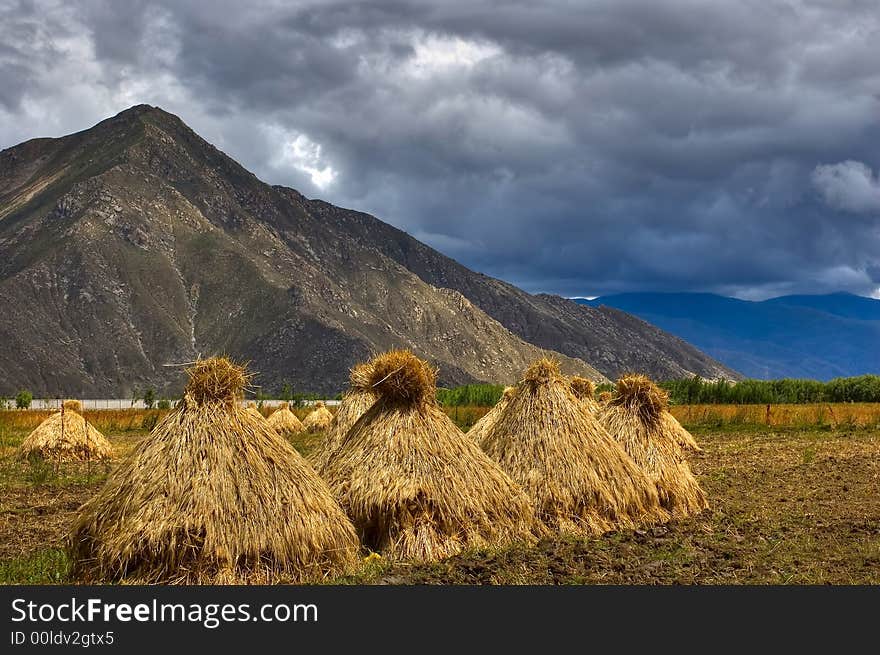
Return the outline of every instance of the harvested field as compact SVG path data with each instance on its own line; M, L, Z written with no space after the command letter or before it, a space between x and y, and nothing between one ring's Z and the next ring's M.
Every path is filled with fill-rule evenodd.
M796 427L720 421L719 425L684 421L705 451L690 458L692 469L709 497L710 509L696 517L649 529L614 532L594 539L545 539L536 546L465 552L438 564L413 565L372 560L357 574L337 581L342 583L535 584L631 583L666 584L880 584L880 430L808 422ZM10 426L5 417L29 412L0 413L0 583L49 583L66 581L67 563L59 547L79 504L94 494L108 471L102 463L75 463L34 470L32 463L16 461L12 454L29 429ZM119 458L148 434L144 431L114 431L103 428ZM298 435L292 443L306 454L322 435ZM470 418L483 414L487 408L448 408L450 415ZM832 405L836 416L840 407L880 414L880 406ZM686 407L673 407L679 419ZM691 417L702 416L702 410L691 409Z

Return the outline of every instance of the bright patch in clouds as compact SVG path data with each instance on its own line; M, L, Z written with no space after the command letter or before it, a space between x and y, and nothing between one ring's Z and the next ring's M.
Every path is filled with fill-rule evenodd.
M419 78L428 78L435 74L448 72L463 68L468 69L473 67L480 62L503 52L499 46L491 42L486 41L482 42L455 37L418 34L413 40L414 56L410 58L406 65L406 70L411 76Z
M338 173L324 158L321 144L316 143L304 134L299 134L294 137L288 136L283 142L283 148L276 164L289 166L308 175L313 185L323 191L330 186L337 177Z

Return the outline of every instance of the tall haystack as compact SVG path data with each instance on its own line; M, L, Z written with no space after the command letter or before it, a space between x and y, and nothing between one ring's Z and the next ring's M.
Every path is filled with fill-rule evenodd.
M530 503L522 490L463 433L441 409L436 399L436 371L407 351L392 351L374 359L369 383L379 396L369 410L357 421L324 470L324 476L353 521L365 545L391 558L427 561L449 557L466 548L533 540L534 523Z
M248 378L244 369L223 357L198 361L187 371L190 377L183 400L152 431L110 477L99 493L83 506L70 535L69 551L75 577L86 582L180 583L185 584L301 582L317 580L346 571L357 562L358 543L354 528L326 485L291 445L265 423L237 404Z
M37 457L55 462L101 460L112 457L112 447L108 440L82 416L82 406L78 400L64 400L60 411L52 414L30 433L18 448L17 455L22 458Z
M482 449L499 463L504 471L523 487L532 500L537 520L550 530L582 536L591 536L613 529L660 521L667 517L660 507L658 496L653 484L602 427L595 416L573 395L569 381L561 374L557 362L544 358L531 365L504 410L480 442Z
M595 411L599 408L594 396L595 392L595 384L589 379L578 376L574 376L569 380L571 389L573 395L587 407L591 411Z
M501 397L497 403L482 417L473 425L467 433L467 436L475 443L479 444L489 429L493 426L515 392L515 387L505 387Z
M372 362L358 364L350 370L350 388L344 395L336 413L332 420L322 441L308 458L318 472L322 472L329 459L338 448L355 422L372 406L376 399L376 395L370 384L370 376L372 372Z
M681 517L700 512L708 506L705 495L691 471L681 444L681 436L667 419L667 394L643 375L627 375L618 380L614 397L600 409L600 419L607 430L655 483L664 508L674 516Z
M270 426L283 436L292 436L303 432L304 428L302 423L294 413L290 410L288 402L283 402L267 419Z
M326 407L324 401L316 401L313 411L308 414L303 421L303 426L306 431L313 434L323 432L327 432L333 419L333 415Z

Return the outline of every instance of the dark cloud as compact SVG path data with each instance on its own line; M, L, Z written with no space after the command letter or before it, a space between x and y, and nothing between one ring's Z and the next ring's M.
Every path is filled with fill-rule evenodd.
M370 211L479 270L511 280L531 290L582 296L637 289L709 290L749 297L843 289L861 293L876 292L880 245L877 172L880 168L880 78L875 61L880 22L873 0L716 3L692 0L614 0L587 2L307 2L303 3L173 2L0 2L0 145L74 131L140 101L167 108L268 182L285 184L342 205Z

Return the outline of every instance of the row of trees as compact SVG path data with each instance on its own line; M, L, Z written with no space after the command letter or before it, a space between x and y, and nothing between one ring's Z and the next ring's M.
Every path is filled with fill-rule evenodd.
M799 379L757 380L752 379L735 382L725 380L707 381L699 377L661 382L660 386L668 391L673 404L785 404L852 402L880 402L880 375L864 375L855 377L836 378L827 382ZM504 389L503 385L471 384L452 388L439 388L436 395L440 403L447 406L493 406L500 398ZM277 394L257 393L255 399L261 407L264 400L277 399L289 402L295 406L301 406L307 401L319 399L318 394L294 393L290 384L285 383ZM132 405L140 399L147 408L169 409L173 403L165 398L157 399L155 389L149 388L141 394L137 391L132 394ZM0 398L0 409L14 407L25 410L30 407L33 399L31 392L22 389L14 399ZM613 390L613 385L600 385L596 391Z
M826 382L802 379L757 380L750 379L734 383L726 380L706 381L697 376L690 379L664 382L660 385L669 392L671 402L678 404L752 404L866 402L880 402L880 375L863 375L854 377L836 378Z

